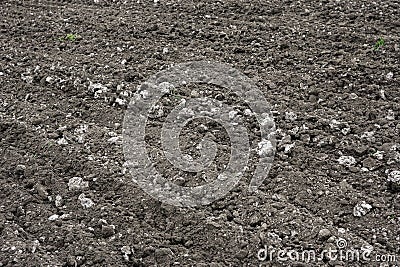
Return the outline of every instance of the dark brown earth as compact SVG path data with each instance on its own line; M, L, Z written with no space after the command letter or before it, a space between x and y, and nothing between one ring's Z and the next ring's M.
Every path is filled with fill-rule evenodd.
M253 1L207 1L97 1L18 1L2 0L0 4L0 201L0 266L258 266L398 266L400 255L400 200L399 189L400 151L399 88L400 5L398 1ZM147 195L133 182L124 165L121 141L122 124L127 103L135 89L151 75L172 64L197 60L210 60L226 63L246 74L258 85L273 108L278 144L273 167L257 194L248 192L246 179L222 199L202 208L178 208L163 204ZM336 246L340 237L347 241L346 249L373 250L368 261L324 259L308 263L300 260L277 261L276 255L271 259L260 260L257 255L261 248L322 251ZM183 138L196 138L196 121L183 134ZM375 262L377 255L397 255L397 261ZM74 176L84 181L74 189L68 184ZM217 139L223 145L230 145L222 129ZM76 41L64 40L68 33L78 34ZM215 168L219 171L226 158L223 153ZM380 49L373 48L380 37L386 42ZM365 204L361 214L356 210L364 200ZM194 176L196 184L204 182ZM80 202L90 205L85 209Z

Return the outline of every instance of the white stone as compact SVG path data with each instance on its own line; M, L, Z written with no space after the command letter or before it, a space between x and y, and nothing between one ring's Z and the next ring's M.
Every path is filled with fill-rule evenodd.
M364 201L361 201L355 206L353 210L353 214L355 217L359 217L364 216L372 209L372 206Z
M62 145L67 145L68 143L68 141L63 137L64 138L60 138L57 142L57 144Z
M268 140L263 139L262 141L258 143L258 152L259 156L261 156L272 155L274 147L273 147L272 143Z
M238 112L234 110L232 111L230 111L228 115L229 117L229 119L234 119Z
M396 170L391 172L388 174L388 181L395 183L400 183L400 171Z
M121 106L122 106L126 104L126 100L125 99L117 98L116 98L115 102Z
M122 144L122 136L114 136L116 137L112 137L108 139L108 142L112 144Z
M350 156L341 156L338 160L339 164L347 166L351 166L356 164L356 161L354 157Z
M80 194L78 198L83 208L89 208L93 206L94 206L94 202L91 199L86 197L84 193L83 193L81 194Z
M58 219L59 217L59 215L55 214L53 215L51 215L48 219L48 220L53 221Z
M56 195L55 200L55 206L58 207L62 206L63 200L62 202L62 197L60 195Z
M285 119L291 121L295 121L297 119L297 115L293 112L286 112L285 115Z
M80 177L73 177L69 180L68 184L69 190L76 190L83 189L89 187L89 183L86 181L85 181Z

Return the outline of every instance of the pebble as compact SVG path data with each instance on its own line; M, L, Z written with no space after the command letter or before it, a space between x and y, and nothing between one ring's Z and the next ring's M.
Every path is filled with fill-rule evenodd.
M285 120L291 121L295 121L297 119L297 115L293 112L286 112L285 115Z
M74 266L77 266L77 263L74 256L70 255L68 256L67 257L66 262L66 266L72 266L70 267Z
M133 254L132 253L130 246L124 246L121 248L121 252L123 253L124 260L128 262L129 260L129 255Z
M365 201L361 201L355 206L353 210L353 214L355 217L359 217L364 216L372 209L372 207L371 205L366 203Z
M396 191L400 191L400 171L396 170L391 172L388 174L388 179L387 179L391 188Z
M53 221L58 219L59 217L59 215L55 214L53 215L51 215L48 219L49 221Z
M393 110L388 110L388 113L386 117L387 120L391 121L395 120L395 115Z
M200 95L198 91L196 90L192 90L190 95L192 96L190 97L197 98L200 96Z
M94 202L91 199L86 197L84 193L83 193L81 194L80 194L78 198L83 208L89 208L93 206L94 206Z
M15 173L18 175L24 175L26 168L26 166L21 164L20 164L18 165L17 165L15 169Z
M364 167L370 170L371 171L377 169L380 165L379 161L376 160L370 157L367 158L362 161L363 168Z
M393 72L389 72L388 74L387 72L386 79L388 79L389 80L393 78Z
M105 237L110 237L115 234L115 226L113 225L102 225L101 231L104 238Z
M351 166L356 164L356 161L354 157L350 156L341 156L338 160L339 164L347 166Z
M58 194L55 198L55 206L57 207L61 207L63 205L63 201L61 196L59 195Z
M89 187L89 185L88 181L84 181L81 177L73 177L69 180L68 184L69 190L78 190L83 189Z
M276 89L277 87L277 85L273 82L269 80L267 80L266 83L270 90L271 89Z
M326 229L321 229L318 234L318 239L323 240L327 240L331 235L331 234L330 230L325 228Z
M114 144L122 144L122 136L114 136L116 137L112 137L107 140L109 143Z
M63 137L64 138L59 138L61 139L57 140L57 144L62 145L67 145L68 143L68 141Z
M250 219L250 226L253 226L254 227L260 224L261 222L261 220L259 216L255 215L253 215Z
M123 106L125 105L127 101L124 99L118 98L117 97L115 101L118 105Z
M172 253L171 249L167 248L158 248L160 249L156 249L154 254L156 259L157 263L162 264L168 264L169 266L169 260L170 262L173 253Z
M40 184L36 184L34 187L34 188L39 196L43 199L47 199L48 195L48 194L45 187L44 186Z

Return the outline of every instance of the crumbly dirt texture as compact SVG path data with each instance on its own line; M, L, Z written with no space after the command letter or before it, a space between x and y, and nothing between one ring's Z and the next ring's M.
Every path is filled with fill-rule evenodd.
M335 266L397 266L400 255L400 138L399 105L400 93L400 5L398 1L225 1L20 1L2 0L0 7L0 266ZM122 151L122 124L126 107L137 87L150 76L173 64L198 60L225 62L250 77L271 104L277 131L277 150L272 169L257 193L248 192L247 185L257 154L252 152L248 175L225 197L207 206L199 208L179 208L163 204L147 195L131 180ZM212 134L219 148L208 179L213 179L229 159L229 138L219 124L198 120L189 124L182 132L182 149L196 156L195 146L205 134ZM309 263L296 259L278 260L276 253L270 258L257 253L264 248L320 252L343 244L345 239L347 249L371 251L370 261L323 258ZM188 186L204 183L208 180L201 175L181 173L164 163L157 136L163 118L156 116L149 121L147 140L151 158L159 163L159 171L175 182ZM239 101L217 88L188 85L174 95L167 96L160 101L166 114L183 98L191 97L191 91L226 100L244 110ZM251 142L260 138L255 121L250 118L246 123ZM397 262L376 262L376 255L397 255ZM374 47L380 37L385 41L383 45Z

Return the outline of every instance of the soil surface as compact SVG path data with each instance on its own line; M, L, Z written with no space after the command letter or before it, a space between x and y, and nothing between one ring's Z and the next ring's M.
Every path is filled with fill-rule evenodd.
M400 258L400 56L400 5L398 1L225 1L35 1L2 0L0 8L0 266L315 266L398 266ZM252 152L248 173L232 191L220 200L201 208L179 208L164 204L148 195L131 179L122 150L122 125L127 105L136 88L149 77L173 64L199 60L209 60L229 64L251 78L271 105L277 130L277 149L272 169L257 192L248 192L248 182L257 154ZM210 167L209 176L177 170L167 165L156 135L166 115L183 99L203 94L238 106L239 114L247 108L240 101L219 88L190 84L159 102L165 108L149 120L147 140L150 156L159 165L159 170L176 183L187 186L202 184L215 178L229 160L229 138L221 125L205 120L194 120L181 132L182 148L196 156L195 145L210 132L218 146L217 160ZM278 259L277 250L320 252L330 249L368 252L368 259L321 258L309 263L295 256ZM244 123L249 133L250 147L255 147L260 136L255 120L250 115ZM384 45L373 47L381 37Z

